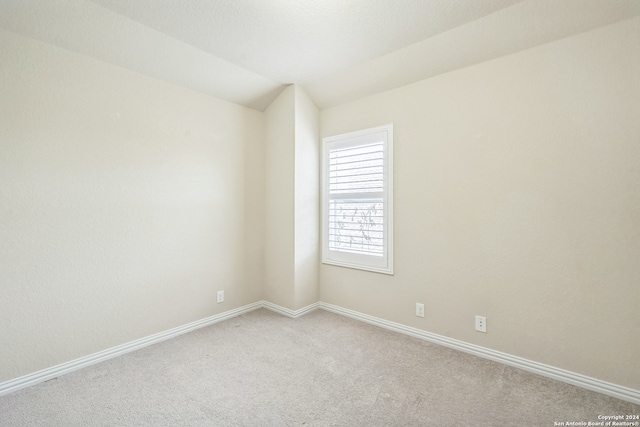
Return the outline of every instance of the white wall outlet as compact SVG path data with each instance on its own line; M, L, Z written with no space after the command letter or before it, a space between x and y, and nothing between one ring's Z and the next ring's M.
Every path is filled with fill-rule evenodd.
M486 325L486 317L476 315L475 318L475 327L476 331L482 332L485 333L487 332Z
M418 303L416 303L416 316L420 317L424 317L424 304Z
M224 301L224 290L221 290L217 292L217 303L220 303Z

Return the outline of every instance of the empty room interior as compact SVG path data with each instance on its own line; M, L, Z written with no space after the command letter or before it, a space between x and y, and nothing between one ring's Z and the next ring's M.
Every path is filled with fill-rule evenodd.
M640 0L424 0L420 1L158 0L0 0L0 425L568 425L572 422L603 422L595 425L640 425Z

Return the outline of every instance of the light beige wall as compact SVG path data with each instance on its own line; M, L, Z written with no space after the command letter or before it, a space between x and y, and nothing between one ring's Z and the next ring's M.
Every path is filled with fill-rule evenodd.
M395 184L395 276L388 276L322 264L320 271L320 300L379 317L640 390L640 340L640 128L640 17L457 71L320 112L322 137L393 122L394 128ZM474 332L475 314L487 316L488 334ZM425 319L415 316L415 302L426 304Z
M290 309L295 307L294 264L295 260L294 251L295 246L294 225L295 208L294 204L295 150L295 86L288 86L265 111L265 267L264 298L268 301Z
M284 90L265 112L266 145L265 152L265 204L266 208L265 225L265 278L264 299L293 311L318 301L318 288L319 182L319 148L318 144L319 124L319 111L300 86L291 85Z
M262 299L264 291L265 273L265 147L265 132L264 113L250 109L245 109L244 148L244 225L243 229L244 241L244 286L235 287L225 293L225 297L236 289L245 294L247 303ZM247 295L245 289L250 289L251 293Z
M261 207L260 170L263 160L259 151L245 158L245 151L261 146L262 114L3 31L0 37L0 241L0 382L253 302L261 298L260 270L247 270L245 253L253 260L262 245L257 215ZM226 301L219 305L214 300L218 289L226 290ZM258 238L245 239L245 230Z
M302 87L296 86L295 91L295 309L302 308L318 301L318 290L319 244L319 164L320 160L319 133L319 111Z

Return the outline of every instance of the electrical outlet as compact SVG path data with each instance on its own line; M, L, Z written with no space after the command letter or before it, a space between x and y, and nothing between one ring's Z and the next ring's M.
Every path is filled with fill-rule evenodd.
M487 332L486 325L486 317L476 315L475 318L475 330L481 332L485 333Z
M217 303L220 303L224 301L224 290L221 290L217 292Z
M424 317L424 304L418 303L416 303L416 316L420 317Z

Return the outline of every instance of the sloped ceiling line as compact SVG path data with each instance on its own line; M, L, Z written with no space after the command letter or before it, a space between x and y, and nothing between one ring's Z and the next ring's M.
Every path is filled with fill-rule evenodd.
M455 69L481 62L640 15L640 0L401 0L325 0L314 2L292 2L288 0L186 0L179 2L166 0L0 0L0 28L232 102L263 111L288 83L303 85L319 108L325 108L414 82Z

